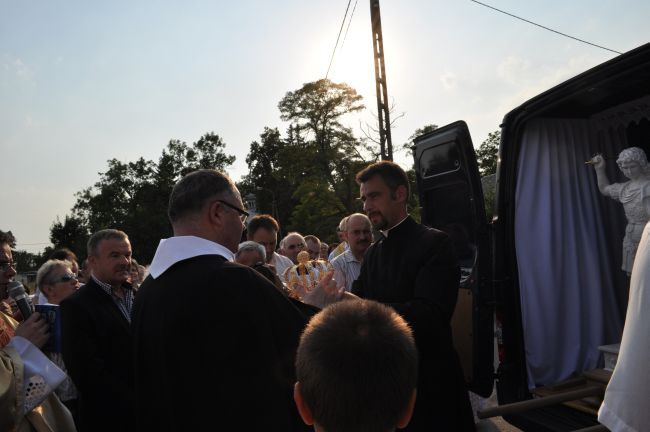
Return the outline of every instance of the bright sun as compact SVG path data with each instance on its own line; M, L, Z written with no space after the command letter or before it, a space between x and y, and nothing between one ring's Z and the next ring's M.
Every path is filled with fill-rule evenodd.
M342 36L330 70L329 79L335 82L344 82L353 87L360 93L374 92L374 84L375 80L371 33L369 28L362 32L360 28L354 29L354 24L350 29L344 41Z

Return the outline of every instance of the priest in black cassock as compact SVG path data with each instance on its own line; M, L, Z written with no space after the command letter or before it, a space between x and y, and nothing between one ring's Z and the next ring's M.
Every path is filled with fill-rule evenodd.
M459 359L452 343L450 321L456 304L460 275L449 237L443 232L418 224L407 214L407 202L409 194L408 177L398 165L387 161L382 161L369 166L357 174L357 181L360 185L360 194L364 209L376 230L380 231L383 236L366 251L358 280L353 283L352 292L360 297L375 300L392 306L412 327L416 344L420 355L420 366L415 411L411 421L405 431L430 431L434 430L459 432L475 430L472 412Z
M184 431L217 430L260 431L265 430L291 431L306 429L297 413L292 397L295 378L293 361L301 332L313 310L290 300L255 270L232 262L247 216L238 190L229 178L215 170L199 170L187 175L176 184L170 196L168 213L175 237L161 240L150 268L150 275L140 287L135 300L132 324L134 340L137 427L139 431Z

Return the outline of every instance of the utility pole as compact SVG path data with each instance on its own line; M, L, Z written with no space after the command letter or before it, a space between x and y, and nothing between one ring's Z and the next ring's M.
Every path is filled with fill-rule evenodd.
M385 66L380 11L379 0L370 0L373 42L374 61L376 84L376 89L380 142L381 160L393 160L390 117L389 114L389 107L387 99L387 88Z

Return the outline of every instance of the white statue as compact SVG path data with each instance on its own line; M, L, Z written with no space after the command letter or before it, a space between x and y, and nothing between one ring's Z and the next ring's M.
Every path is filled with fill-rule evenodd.
M622 269L630 275L637 249L645 225L650 219L650 195L650 168L644 151L637 147L631 147L622 151L616 161L621 171L629 180L628 182L610 184L605 171L605 159L600 155L595 156L588 162L594 165L600 192L604 195L621 202L628 222L623 242Z

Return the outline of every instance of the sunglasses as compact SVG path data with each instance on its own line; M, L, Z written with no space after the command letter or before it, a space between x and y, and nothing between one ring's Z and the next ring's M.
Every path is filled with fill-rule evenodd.
M67 273L55 279L50 280L50 283L53 284L61 283L65 283L69 282L73 280L78 280L77 276L72 273Z
M10 262L4 262L0 263L0 272L5 272L12 268L15 270L17 269L17 263L12 261L8 261Z

